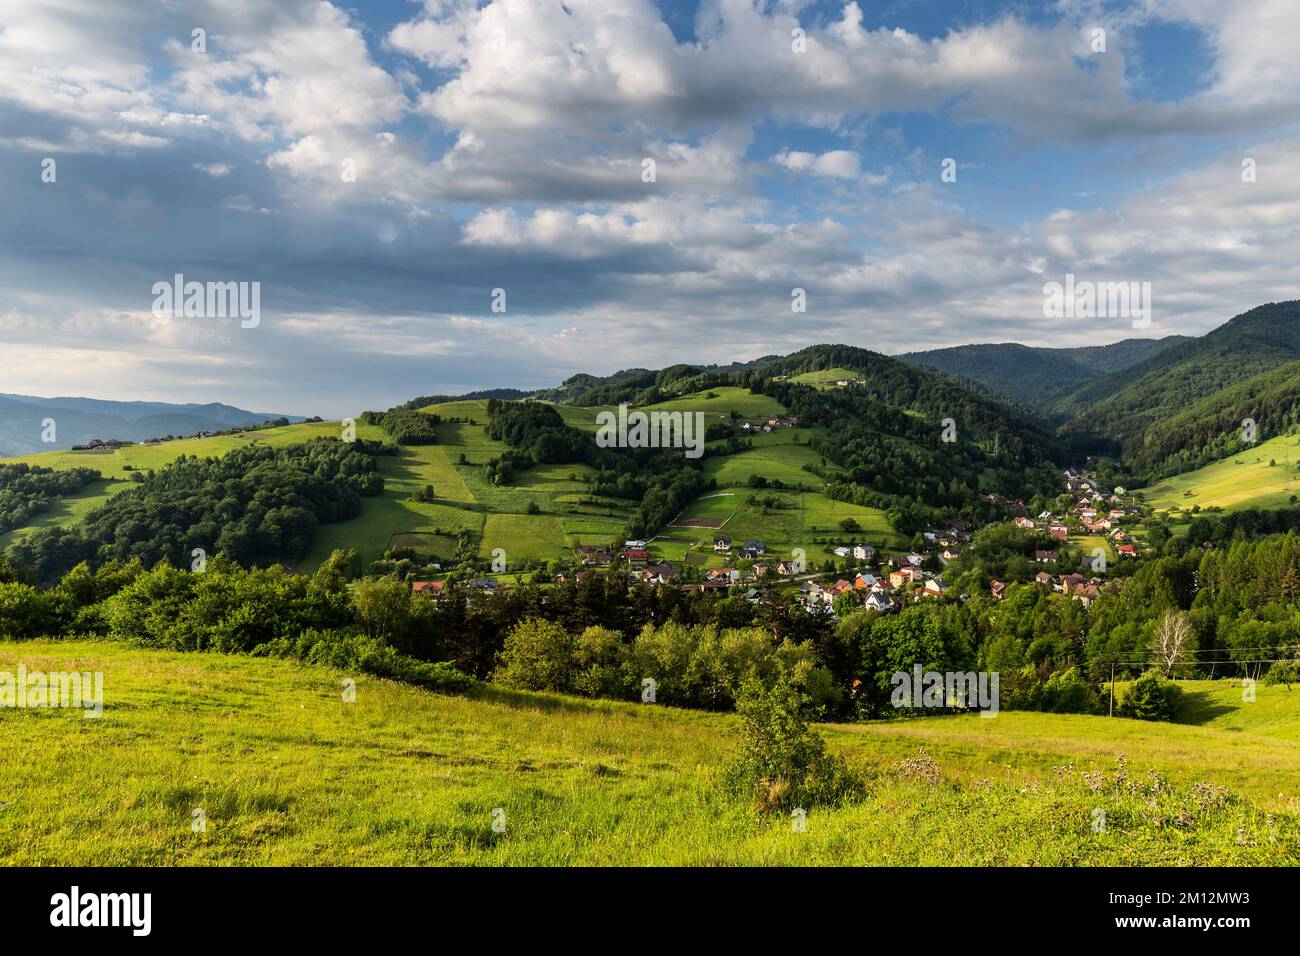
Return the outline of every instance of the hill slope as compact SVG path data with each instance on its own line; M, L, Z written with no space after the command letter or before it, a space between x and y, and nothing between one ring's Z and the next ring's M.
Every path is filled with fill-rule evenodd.
M994 392L1040 410L1049 410L1065 395L1108 374L1127 369L1189 339L1182 336L1170 336L1160 339L1128 339L1108 345L1071 348L1036 348L1013 343L968 345L899 355L898 359L978 383Z
M1209 437L1193 424L1213 417L1217 406L1239 398L1244 390L1257 389L1256 396L1262 401L1286 404L1275 390L1288 387L1287 381L1259 379L1252 386L1249 381L1300 359L1300 301L1266 304L1242 314L1204 336L1174 346L1125 371L1108 375L1079 389L1059 401L1053 411L1072 416L1062 429L1062 435L1110 452L1122 454L1139 473L1157 473L1179 465L1169 460L1176 448L1199 453ZM1164 421L1181 415L1194 405L1199 410L1195 419L1181 418L1178 427L1165 430L1163 440L1151 445L1150 430Z
M844 346L818 346L787 356L761 359L738 371L683 365L610 377L571 397L580 404L554 405L567 426L594 433L597 413L610 406L587 404L597 396L636 401L642 411L700 411L712 428L730 430L731 439L714 438L701 464L704 480L736 501L721 515L716 501L695 507L688 497L651 526L656 559L714 562L710 535L725 521L729 531L766 541L778 554L802 546L813 559L829 558L830 540L851 518L877 546L900 546L916 529L910 525L936 518L921 507L959 509L985 491L1012 491L1032 473L1041 481L1062 459L1056 439L1014 409L935 373L870 351ZM640 500L593 490L598 471L586 462L539 464L516 468L509 482L493 480L490 463L518 450L488 436L488 400L460 399L423 407L440 418L436 444L407 447L379 461L384 493L363 500L361 517L320 527L300 570L312 570L335 548L355 548L367 564L391 548L408 548L424 559L445 563L471 545L481 558L504 547L514 561L569 560L579 545L610 546L637 519ZM338 423L305 423L250 433L89 452L53 452L21 458L30 464L58 468L89 466L116 480L159 466L181 455L217 455L249 443L292 444L313 437L339 437ZM6 536L0 547L21 540L36 526L76 522L119 485L92 489ZM849 390L798 384L808 373L843 369L864 380ZM768 418L793 413L802 418L799 427L762 433ZM909 527L897 526L884 512L901 502L910 510ZM958 442L947 445L940 435L946 418L957 422ZM756 505L751 480L781 492ZM361 424L357 437L383 439L379 429ZM665 528L680 509L686 526ZM431 500L415 499L431 485ZM740 431L742 421L757 430Z
M1259 703L1242 707L1239 694L1206 689L1210 711L1267 709L1271 722L1222 715L1201 726L1153 725L1119 719L1010 713L824 727L832 747L872 774L867 799L835 809L810 809L804 833L782 818L762 818L720 793L717 777L732 748L733 716L484 688L471 698L447 697L359 675L354 704L341 700L343 672L269 659L145 650L112 643L0 643L0 669L102 671L105 713L93 721L74 711L20 709L6 712L0 743L0 863L19 865L447 865L928 865L1221 864L1284 865L1300 851L1293 793L1299 767L1293 696L1281 688L1259 687ZM1187 788L1201 780L1236 788L1254 801L1201 804ZM1114 781L1121 752L1137 787L1132 795ZM1095 768L1108 780L1097 793L1080 776ZM1092 810L1107 809L1107 832L1092 833ZM907 767L923 745L937 763ZM1154 796L1148 768L1170 781ZM205 833L191 830L196 808L207 816ZM497 808L504 814L505 832L491 829ZM1069 775L1052 769L1074 762Z

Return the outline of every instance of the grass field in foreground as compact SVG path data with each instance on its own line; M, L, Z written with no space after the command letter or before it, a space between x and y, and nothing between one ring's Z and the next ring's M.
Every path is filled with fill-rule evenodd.
M475 699L442 696L359 676L355 704L341 701L342 672L275 660L143 650L112 643L0 643L0 670L100 670L104 675L105 715L93 721L75 711L0 710L0 864L174 864L865 864L1004 865L1215 863L1276 865L1294 861L1300 848L1294 793L1300 769L1296 740L1300 692L1261 686L1257 704L1243 705L1228 684L1190 688L1207 698L1189 712L1197 726L1157 725L1101 718L1005 713L996 718L954 717L823 728L833 748L874 774L866 799L836 810L810 810L804 833L782 818L762 818L721 794L715 778L730 749L731 716L486 689ZM1260 771L1289 796L1266 809L1238 801L1209 810L1150 791L1149 767L1180 781L1242 783L1261 796ZM1069 762L1113 776L1118 753L1125 753L1137 796L1094 793L1075 775L1060 779L1051 767ZM924 745L937 762L939 777L903 773L898 765ZM1092 832L1093 810L1106 809L1107 831ZM193 810L206 813L207 832L192 832ZM504 811L505 833L492 831L493 810Z
M1230 510L1246 508L1276 508L1288 506L1291 497L1300 493L1300 436L1292 434L1271 439L1240 453L1225 458L1199 469L1169 478L1143 491L1146 505L1158 510L1187 509L1199 504L1202 508L1217 506Z

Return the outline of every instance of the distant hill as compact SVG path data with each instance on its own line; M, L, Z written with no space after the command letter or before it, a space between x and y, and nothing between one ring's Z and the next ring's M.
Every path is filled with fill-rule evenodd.
M1036 348L1013 343L968 345L899 355L898 360L929 368L976 383L991 392L1011 399L1044 413L1048 412L1066 396L1083 386L1106 376L1132 367L1174 346L1192 340L1183 336L1170 336L1160 339L1129 339L1108 345L1070 348Z
M1069 417L1060 432L1072 445L1121 455L1137 474L1147 476L1169 474L1232 450L1232 434L1245 416L1257 419L1263 437L1296 423L1296 370L1284 367L1300 360L1300 301L1266 304L1241 314L1202 337L1184 341L1133 366L1087 384L1059 401L1052 411Z
M190 435L203 431L216 432L236 426L259 424L265 421L282 418L295 422L303 421L304 417L250 411L221 403L179 404L156 402L127 402L75 397L46 398L26 395L0 393L0 457L67 449L95 438L137 441L169 435ZM56 441L52 443L42 441L45 419L54 419Z

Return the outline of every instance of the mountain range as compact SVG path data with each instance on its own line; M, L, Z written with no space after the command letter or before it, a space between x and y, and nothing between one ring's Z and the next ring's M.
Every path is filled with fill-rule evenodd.
M192 435L199 432L212 432L283 418L291 422L303 421L304 417L250 411L220 403L194 404L133 401L116 401L77 397L48 398L0 392L0 457L71 448L75 444L84 444L95 438L104 440L141 441L157 437ZM42 441L49 418L54 422L54 442Z

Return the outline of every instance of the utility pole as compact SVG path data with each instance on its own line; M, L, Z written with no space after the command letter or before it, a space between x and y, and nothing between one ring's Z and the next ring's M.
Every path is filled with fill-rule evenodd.
M1114 715L1114 700L1115 678L1115 665L1112 660L1111 669L1110 694L1109 711L1108 716L1113 717Z

